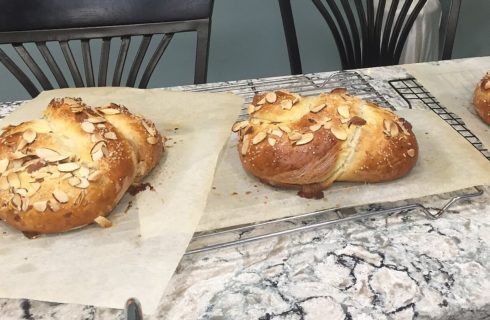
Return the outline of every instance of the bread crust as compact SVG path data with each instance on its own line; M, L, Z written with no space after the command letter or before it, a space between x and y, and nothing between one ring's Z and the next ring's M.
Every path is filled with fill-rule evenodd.
M490 125L490 72L487 73L481 80L476 87L474 93L474 103L475 109L478 114L484 122Z
M256 95L249 107L250 119L236 123L231 129L239 134L238 152L244 169L264 182L276 186L296 188L306 190L322 190L329 187L335 181L378 182L396 179L405 175L414 167L418 156L417 142L409 123L392 112L355 97L349 96L344 89L336 89L330 93L309 97L304 97L284 91L278 91Z
M138 176L139 147L128 140L124 132L112 124L119 124L108 120L104 113L85 105L80 99L63 98L52 100L45 111L43 119L29 121L5 128L0 137L0 218L19 230L31 233L57 233L80 227L92 223L97 217L108 215ZM151 165L156 165L162 149L160 136L159 141L160 151L152 155ZM152 169L148 167L145 174Z

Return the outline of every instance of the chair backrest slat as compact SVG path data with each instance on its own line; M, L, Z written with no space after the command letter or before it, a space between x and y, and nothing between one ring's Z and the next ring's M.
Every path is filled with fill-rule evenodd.
M440 29L443 31L441 36L442 40L441 43L442 53L441 58L444 60L450 59L451 57L455 39L457 26L458 24L459 16L462 0L452 0L450 6L449 11L446 18L443 27Z
M121 43L120 48L117 59L112 84L114 86L120 86L125 63L129 48L131 40L131 38L129 37L121 37Z
M107 73L109 60L110 48L111 38L103 38L102 41L100 58L98 76L98 86L106 86L107 84Z
M374 29L374 38L373 43L376 44L372 46L375 51L375 54L378 58L378 64L382 63L383 58L380 53L381 53L381 32L384 20L384 14L385 10L386 0L379 0L377 10Z
M86 83L87 87L91 87L95 86L95 82L94 77L92 60L90 44L90 40L88 39L82 39L81 42L82 53L84 68Z
M342 14L337 5L335 0L326 0L329 5L340 31L347 55L347 59L350 64L354 64L355 59L354 58L354 52L352 43L348 28L343 18Z
M21 44L12 44L17 53L21 58L39 82L44 90L49 90L53 88L50 82L47 77L36 62L29 53L25 47Z
M80 87L84 87L84 83L80 72L77 64L70 47L68 41L60 41L59 44L63 53L64 57L69 69L75 84L75 86Z
M395 18L399 3L399 0L392 0L392 2L389 11L387 15L386 22L382 38L381 47L381 55L383 56L387 56L388 54L388 48L390 40L390 38L392 34L393 23L395 20Z
M14 76L26 89L31 96L34 97L38 95L39 91L30 79L12 60L0 47L0 61Z
M152 37L152 35L144 35L142 39L135 58L132 64L127 80L126 85L130 87L133 87L136 81L136 79L145 56L151 41Z
M146 88L148 84L150 78L154 70L173 37L173 33L165 34L162 38L157 48L154 53L150 59L146 68L142 76L139 86L139 88Z
M353 51L354 61L353 61L356 66L362 66L362 57L361 40L355 17L351 7L349 4L349 0L342 0L341 3L349 24L350 30L352 37L354 49Z
M68 87L68 84L61 70L55 60L46 44L46 42L37 42L36 45L44 60L50 69L50 70L54 76L60 88L64 88Z
M368 41L368 31L367 20L363 4L362 5L362 0L355 0L355 4L357 13L359 20L360 27L362 34L362 65L365 65L368 59L369 42Z
M394 54L403 25L405 21L405 18L408 12L413 1L414 0L405 0L403 5L399 13L394 26L393 28L392 35L389 42L388 48L388 52L394 55Z

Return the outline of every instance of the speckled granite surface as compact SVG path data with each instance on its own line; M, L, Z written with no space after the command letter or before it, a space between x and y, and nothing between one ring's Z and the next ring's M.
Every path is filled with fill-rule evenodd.
M460 202L439 220L429 220L419 212L403 212L290 235L211 252L184 256L163 297L157 315L147 318L168 319L200 319L204 320L233 319L455 319L490 319L490 188L486 186L484 196ZM123 311L82 306L23 300L0 299L0 319L60 319L87 320L124 319ZM401 67L366 70L364 75L371 85L384 95L388 102L398 108L406 107L406 103L383 81L407 75ZM419 199L426 207L437 208L444 204L451 195L444 195ZM440 68L451 68L451 62L441 62ZM0 115L11 111L1 107Z

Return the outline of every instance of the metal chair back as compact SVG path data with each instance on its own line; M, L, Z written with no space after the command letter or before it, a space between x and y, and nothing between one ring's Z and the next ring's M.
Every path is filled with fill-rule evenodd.
M175 33L193 31L197 31L197 40L194 83L206 83L209 42L209 33L213 0L186 1L178 0L163 1L149 0L80 0L76 2L61 0L47 0L36 2L25 0L10 1L0 0L4 17L0 23L0 44L7 44L13 48L10 55L0 47L0 61L17 79L34 98L39 92L39 87L44 90L52 89L57 86L61 88L72 86L79 87L108 86L106 85L146 88L152 74ZM108 76L111 64L110 58L116 51L117 55L111 78ZM133 56L128 55L131 43L136 43L138 50ZM76 59L75 48L81 52L81 59ZM98 63L98 69L94 68L95 59ZM61 50L62 56L53 53ZM97 46L99 52L93 52Z
M334 38L340 57L343 69L348 69L398 64L409 33L416 19L428 0L393 0L387 9L386 0L379 0L376 8L374 0L311 0L327 24ZM287 43L292 74L302 73L301 63L296 33L291 6L291 0L279 0L283 25ZM442 27L443 33L442 59L450 59L458 21L461 0L451 0L451 7Z

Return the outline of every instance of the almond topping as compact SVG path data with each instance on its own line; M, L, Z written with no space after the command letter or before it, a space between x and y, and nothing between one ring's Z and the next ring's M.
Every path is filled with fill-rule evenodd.
M101 117L90 117L85 120L93 124L97 124L106 122L105 118Z
M86 132L87 133L93 133L95 131L95 127L93 123L87 121L83 121L81 125L82 130Z
M80 177L87 177L89 176L90 170L86 167L81 167L78 172Z
M271 134L280 138L281 136L282 138L283 132L283 131L279 129L275 128L277 129L273 129L271 132Z
M23 188L18 188L20 189L15 189L15 193L16 193L23 197L26 197L28 193L27 190Z
M399 132L399 128L397 124L395 122L391 122L390 129L390 133L391 137L395 137L398 136Z
M67 203L69 199L67 194L63 191L58 189L55 189L52 194L53 196L58 202L63 203Z
M120 110L112 108L99 108L98 110L103 113L107 115L111 115L120 114Z
M36 193L41 188L41 184L38 182L32 182L30 185L31 190L32 194Z
M255 104L259 105L262 105L266 103L266 101L265 97L263 98Z
M293 102L291 100L287 99L286 100L282 100L280 104L281 104L282 109L289 110L292 108L293 104Z
M339 140L346 140L347 138L347 132L344 128L340 127L332 127L331 130L332 134Z
M319 105L311 107L310 105L310 111L314 113L317 113L324 109L326 106L326 104L321 104Z
M29 199L27 198L23 198L22 200L21 207L21 211L25 212L26 211L28 210L29 206Z
M487 81L484 86L485 91L486 90L490 90L490 81Z
M47 203L50 210L54 212L58 211L60 208L58 203L54 201L48 201L48 203Z
M232 127L232 131L234 132L238 132L241 128L241 122L235 122L233 126Z
M20 180L16 172L10 172L7 177L8 182L10 187L16 188L20 188L21 186Z
M37 134L35 131L28 129L23 134L23 139L29 144L33 142L36 138Z
M147 138L147 142L151 145L157 144L159 140L157 137L151 136Z
M410 157L414 157L415 155L415 150L413 149L409 149L407 152L407 153Z
M290 133L291 131L291 129L287 126L283 124L279 124L278 127L281 130L286 133Z
M270 136L267 140L269 144L269 145L274 146L276 144L276 140L274 138L270 138Z
M101 172L97 170L97 171L92 172L88 177L88 181L92 182L98 180L101 175Z
M78 113L83 111L84 109L83 107L79 106L77 107L71 107L71 112L74 113Z
M294 131L288 134L288 138L293 141L296 141L301 139L302 138L302 134L296 131Z
M44 212L46 210L47 206L47 201L45 200L43 201L38 201L33 203L33 207L36 211L40 212Z
M143 125L147 131L151 136L155 136L157 133L157 132L153 125L148 124L146 120L143 120L141 121Z
M7 169L10 161L8 160L10 159L4 159L0 160L0 174L4 173Z
M64 160L68 158L70 156L66 155L62 155L55 151L51 149L45 148L39 148L35 150L35 154L40 158L48 162L55 162Z
M58 164L57 169L62 172L72 172L80 168L80 166L79 164L74 162L69 162L71 163L66 163Z
M11 201L13 205L16 209L20 210L22 205L22 199L20 195L16 194L15 194L12 199Z
M252 144L255 145L259 143L265 139L267 135L265 132L260 132L256 135L255 136L252 141Z
M251 114L255 112L255 106L252 104L250 104L247 109L247 111L250 115Z
M115 133L111 131L112 132L108 132L104 133L103 137L104 135L104 139L105 138L109 140L117 140L117 137Z
M267 102L273 104L271 103L275 103L277 99L276 93L274 92L270 92L266 94L265 98Z
M348 127L349 126L350 128L350 125L362 126L366 124L367 123L366 120L360 117L356 116L355 116L350 119Z
M309 127L311 131L315 132L319 130L322 126L322 124L317 124L313 125Z
M112 222L110 220L103 216L99 216L95 218L94 221L96 223L101 227L104 228L108 228L112 226Z
M89 181L85 178L81 178L80 181L80 183L75 186L75 187L83 189L85 189L89 187Z
M342 105L337 108L338 113L344 118L349 118L350 116L349 107L345 105Z
M308 143L312 141L314 137L314 134L310 132L309 133L303 134L301 138L301 139L296 142L296 145L303 145Z
M390 132L391 126L391 121L386 119L383 120L383 125L384 131L389 132Z
M8 182L7 177L3 176L1 177L0 178L0 190L5 191L3 190L7 190L11 187L10 186Z
M250 143L250 137L249 135L245 135L242 142L241 154L244 155L247 153Z
M301 100L301 96L297 94L293 94L294 97L293 104L295 104Z
M77 177L74 176L69 179L68 178L68 183L72 186L74 187L78 185L81 181L78 177Z
M100 149L98 150L97 150L91 153L91 156L93 161L97 161L103 158L104 156L104 154L102 150Z

